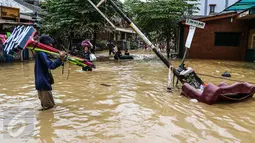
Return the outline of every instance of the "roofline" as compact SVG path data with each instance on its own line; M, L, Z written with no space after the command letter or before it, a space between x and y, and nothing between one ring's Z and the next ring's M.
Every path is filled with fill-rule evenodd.
M0 23L0 24L4 24L15 25L33 25L33 23L23 22L7 22L3 21L1 22Z
M238 1L224 9L223 11L230 11L228 10L227 9L233 6L242 0L238 0Z
M234 17L238 15L238 13L236 12L232 12L228 13L219 15L209 16L200 18L196 18L193 20L198 20L203 22L216 20L221 19L232 17ZM185 24L185 20L182 20L181 23L184 24Z
M238 13L236 12L232 12L230 13L223 14L219 15L216 15L208 17L200 18L197 20L204 21L209 21L221 19L232 17L234 17L238 15Z
M14 0L14 1L27 8L34 12L39 11L43 10L38 6L33 5L22 0Z

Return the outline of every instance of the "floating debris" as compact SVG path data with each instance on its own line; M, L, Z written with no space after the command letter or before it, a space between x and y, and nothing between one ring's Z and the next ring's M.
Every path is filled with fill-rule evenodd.
M198 103L198 100L196 99L190 99L190 102L197 103Z
M105 84L104 83L100 85L105 86L108 87L113 85Z
M224 77L231 77L230 73L226 72L225 72L221 75Z

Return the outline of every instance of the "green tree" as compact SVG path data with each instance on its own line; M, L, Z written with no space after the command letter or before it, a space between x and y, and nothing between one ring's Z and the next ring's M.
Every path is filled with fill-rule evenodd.
M47 0L43 6L47 14L45 14L42 20L42 29L44 33L48 33L52 35L57 39L59 39L62 41L68 41L69 47L70 47L72 39L77 38L85 38L92 37L92 34L96 39L96 32L105 30L109 28L101 15L97 12L87 0ZM115 15L113 8L105 3L100 6L100 10L104 12L109 16ZM99 0L92 0L95 4L99 2ZM95 45L95 38L94 41L94 45ZM118 3L119 5L122 3Z
M185 0L148 0L144 2L145 1L135 0L129 0L124 2L124 9L128 14L129 18L130 16L138 26L142 28L140 29L149 36L152 40L159 39L166 39L167 44L168 58L169 58L170 47L169 42L170 44L170 40L174 40L177 26L177 23L184 15L191 14L197 9L197 5L195 2L198 0L188 0L194 3L193 4L189 4L184 1Z

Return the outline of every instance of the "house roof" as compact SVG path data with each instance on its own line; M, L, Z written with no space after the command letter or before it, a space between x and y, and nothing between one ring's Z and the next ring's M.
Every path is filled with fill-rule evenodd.
M29 13L34 13L36 11L41 11L41 8L30 4L25 2L22 0L0 0L0 5L2 6L13 7L18 8L20 9L20 13L28 14Z
M12 7L19 8L20 9L20 13L30 13L34 12L30 9L24 6L13 0L0 0L0 5L3 6Z
M28 23L22 22L12 22L4 20L0 20L0 24L13 25L33 25L33 23L32 22Z
M255 6L255 0L240 0L238 1L224 10L225 11L233 11L246 10L251 8Z
M13 0L16 2L28 8L34 12L39 11L43 10L38 6L36 6L32 4L28 3L23 0Z
M186 15L182 17L180 21L182 21L188 19L197 19L206 17L208 16L200 15L190 15L186 16Z
M202 21L203 22L216 20L221 19L232 17L234 17L238 15L238 13L236 12L230 12L226 13L221 13L216 15L203 17L196 18L192 18L192 19ZM187 17L186 19L181 21L182 24L185 24L185 20L188 19Z

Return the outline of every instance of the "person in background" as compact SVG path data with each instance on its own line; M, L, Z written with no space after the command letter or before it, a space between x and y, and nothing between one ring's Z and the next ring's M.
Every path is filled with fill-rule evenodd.
M163 41L162 47L162 51L166 50L165 49L165 43Z
M163 50L163 46L161 42L159 45L160 52L161 51Z
M146 43L144 43L144 48L146 51L148 47Z
M111 41L113 40L109 40L109 43L107 45L109 49L109 54L110 56L112 52L114 55L114 48L115 46L113 42Z
M51 86L54 82L54 80L50 70L53 70L62 65L64 59L66 55L67 54L63 51L59 52L60 57L55 60L56 61L51 61L51 60L46 53L42 52L36 52L35 61L34 73L35 77L35 85L36 89L38 92L38 96L41 102L42 109L40 110L46 110L54 107L55 105L54 99L52 93L52 86ZM54 40L49 36L44 35L39 37L39 42L46 45L51 46L53 46Z
M93 46L90 44L91 43L86 40L84 40L81 45L82 45L82 46L84 49L83 58L90 62L93 62L91 61L90 60L90 53L91 55L90 48ZM82 67L82 70L85 71L92 71L92 68L88 66L84 67Z
M118 48L118 49L114 56L114 59L119 59L121 57L119 56L123 56L122 55L120 48Z
M124 56L125 55L130 55L128 51L128 48L127 50L126 48Z

